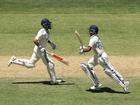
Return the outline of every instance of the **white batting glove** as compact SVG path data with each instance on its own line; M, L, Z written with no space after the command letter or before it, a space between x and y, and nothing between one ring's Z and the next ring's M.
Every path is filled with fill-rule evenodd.
M45 48L41 47L43 48L40 48L40 50L43 54L45 52Z
M84 53L83 47L82 50L81 48L79 53L82 54Z
M79 49L81 49L84 48L82 49L86 48L84 45L79 47L81 48Z
M81 51L78 53L83 54L84 52L84 50L85 46L80 46L79 50Z

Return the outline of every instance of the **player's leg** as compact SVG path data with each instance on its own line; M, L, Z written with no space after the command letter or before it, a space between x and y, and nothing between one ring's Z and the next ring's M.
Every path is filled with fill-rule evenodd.
M63 82L63 80L61 79L57 79L57 77L55 71L55 66L53 62L48 56L48 55L47 53L45 57L43 54L41 58L43 62L47 67L48 72L51 80L51 84L57 84Z
M105 73L110 77L114 79L119 85L123 87L123 88L126 93L128 88L129 82L128 81L124 81L124 80L121 74L117 71L116 71L109 61L108 58L107 54L105 53L103 53L101 57L99 59L100 64L104 69Z
M112 67L112 66L108 61L108 65L107 63L108 67L105 69L105 73L115 80L121 87L123 87L125 93L126 91L127 93L128 89L129 82L124 80L122 76L119 72L114 69L114 67Z
M93 57L88 61L88 65L91 70L92 75L93 73L93 78L95 79L94 83L92 87L89 88L91 89L97 89L102 86L102 85L99 80L97 76L96 75L94 68L99 62L98 61L98 56L97 55L93 55L95 56Z
M17 59L15 58L17 57L13 56L9 59L8 63L8 67L12 66L10 65L13 64L13 62Z
M12 56L10 60L8 62L8 66L11 66L9 65L14 64L24 66L28 68L32 68L36 65L35 64L39 59L40 58L36 55L37 54L33 52L33 53L30 59L29 60L27 59L18 59L14 56Z
M98 64L96 58L97 57L92 57L88 62L88 64L81 63L80 65L82 69L88 78L92 81L93 85L90 89L95 89L99 87L100 85L101 87L101 85L95 73L95 71L93 71L93 66L96 66Z

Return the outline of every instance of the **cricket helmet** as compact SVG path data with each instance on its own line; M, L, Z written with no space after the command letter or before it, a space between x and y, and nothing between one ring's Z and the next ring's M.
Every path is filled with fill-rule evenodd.
M45 18L41 20L41 24L43 28L44 27L46 29L51 29L51 22L46 18Z
M98 34L99 29L98 28L96 25L92 25L89 27L89 31L90 35Z

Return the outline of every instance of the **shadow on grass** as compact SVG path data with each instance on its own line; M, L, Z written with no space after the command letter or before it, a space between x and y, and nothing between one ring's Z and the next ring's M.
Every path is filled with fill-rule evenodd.
M66 81L62 81L61 83L57 84L51 84L51 82L49 81L40 81L30 82L26 81L28 82L24 82L20 81L22 82L12 82L12 84L38 84L51 85L74 85L74 83L66 83Z
M111 93L124 94L129 94L130 92L125 93L120 91L116 91L108 87L104 87L100 88L96 90L92 90L90 89L86 90L86 91L94 93L103 93L104 92Z

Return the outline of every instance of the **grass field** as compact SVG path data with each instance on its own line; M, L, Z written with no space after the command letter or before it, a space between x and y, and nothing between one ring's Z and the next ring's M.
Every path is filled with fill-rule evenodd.
M0 105L69 105L135 105L139 105L140 89L139 91L140 81L139 73L140 55L139 56L140 49L140 39L139 35L140 31L140 0L71 0L21 0L0 0L0 60ZM85 76L81 70L79 66L79 62L86 62L90 57L93 54L91 53L81 56L80 57L78 53L79 49L79 44L74 34L75 28L82 34L82 38L86 46L88 43L88 39L87 30L90 24L95 24L99 26L100 30L99 34L104 46L104 48L110 57L113 65L121 72L124 77L130 81L130 94L123 94L122 89L103 73L101 68L96 68L100 79L103 84L103 86L100 91L92 92L87 90L90 86L90 82ZM36 35L37 31L41 28L40 21L43 17L49 18L53 23L53 28L51 31L51 38L57 45L57 50L53 51L64 56L71 62L70 66L68 67L65 66L56 62L57 73L67 81L63 84L54 86L47 84L49 79L46 70L45 66L40 62L37 64L36 68L29 70L25 68L13 66L10 68L7 67L7 62L11 55L15 55L23 58L31 55L33 48L34 44L32 42L33 37ZM52 51L50 47L49 46L49 50Z
M55 85L53 86L48 84L48 80L49 80L46 70L45 66L43 65L41 61L37 63L36 68L27 70L26 68L13 65L9 68L7 67L7 63L8 57L0 57L3 62L1 62L2 64L3 69L0 70L0 77L1 75L0 84L1 84L0 89L1 93L0 95L0 99L1 105L18 105L20 102L20 105L39 105L37 104L46 105L93 105L91 104L100 105L113 105L115 102L115 105L139 105L139 98L140 94L139 87L140 83L139 74L140 74L139 69L140 57L133 57L121 56L123 57L114 56L110 57L111 60L114 65L115 63L115 67L118 68L125 78L130 81L129 94L123 94L122 88L118 86L115 82L105 75L102 69L99 67L96 68L96 72L99 77L100 80L103 85L101 89L102 90L91 92L93 91L88 91L89 87L91 86L91 82L86 78L84 74L78 65L78 63L85 60L90 57L88 57L88 56L80 58L75 56L71 57L71 56L67 57L69 61L72 61L69 67L63 65L57 62L56 61L56 66L57 74L61 77L63 77L66 82L60 85ZM134 59L136 62L133 67L129 64L133 64Z
M139 91L140 81L135 79L133 80L134 82L131 86L130 90L133 90L132 93L127 94L123 94L120 90L116 85L109 83L113 81L104 80L109 82L104 82L104 87L99 91L94 92L88 91L88 87L86 87L90 84L87 82L82 82L86 80L82 78L80 78L76 79L72 78L65 79L69 82L62 84L64 85L56 85L54 86L48 85L45 79L41 79L33 78L35 79L25 78L19 78L17 79L11 79L6 81L5 79L1 79L0 81L1 87L0 86L1 94L0 93L1 100L0 98L1 105L18 105L16 104L25 105L39 105L37 104L44 105L94 105L113 105L115 102L115 105L139 105L139 99L140 91ZM138 84L136 85L134 87L134 84ZM115 90L112 89L115 88Z

